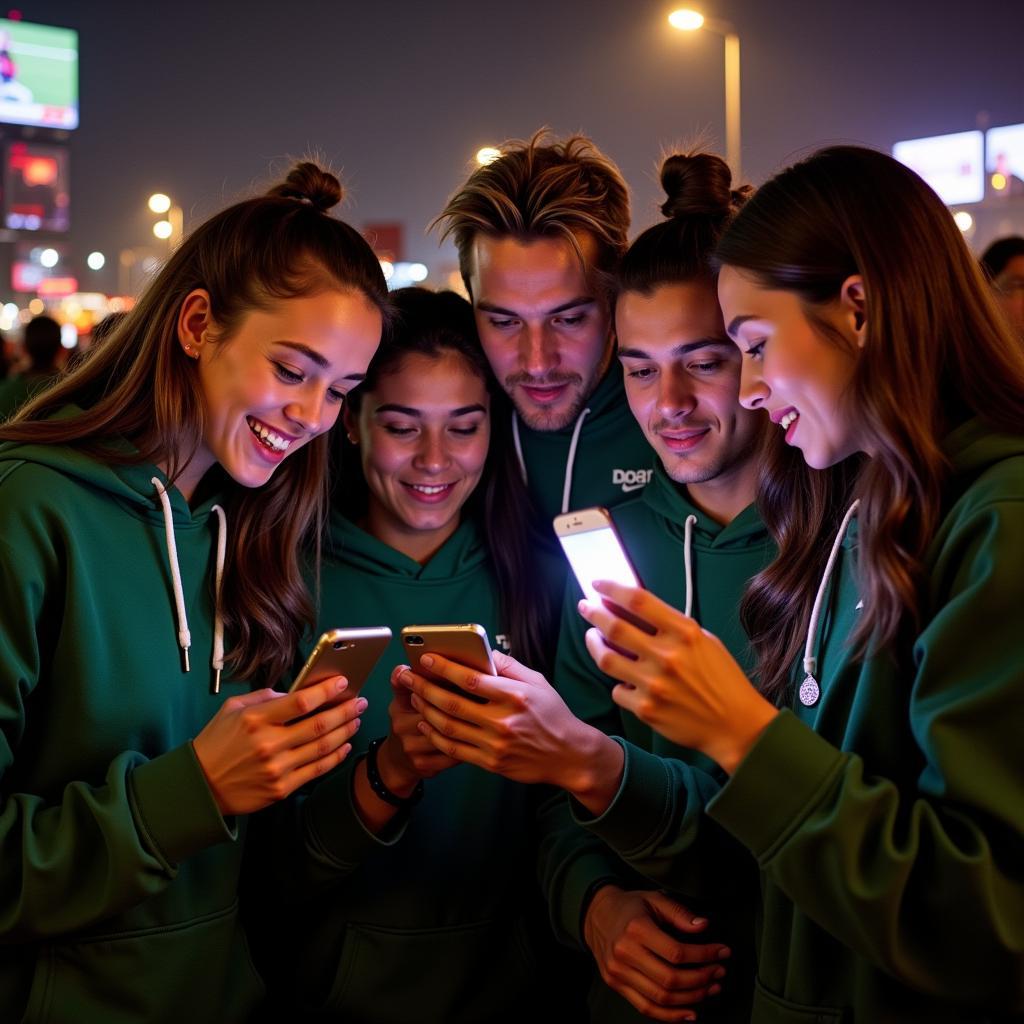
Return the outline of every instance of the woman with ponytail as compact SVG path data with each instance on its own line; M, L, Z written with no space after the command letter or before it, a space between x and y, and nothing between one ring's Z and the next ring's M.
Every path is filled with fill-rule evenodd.
M743 355L742 402L765 413L811 468L835 470L833 488L846 512L813 517L809 503L790 516L788 529L806 539L788 546L755 585L744 608L759 660L749 676L716 637L644 592L604 583L603 597L647 622L653 632L640 632L606 606L584 605L590 653L604 670L622 682L612 696L667 737L706 753L730 776L707 813L756 857L762 872L755 1021L956 1022L1018 1020L1024 1011L1024 761L1020 733L1024 662L1019 618L1024 588L1024 359L947 209L919 176L887 156L855 147L834 147L795 165L764 185L719 242L720 296L728 330ZM636 838L620 831L616 847L627 852Z
M379 264L359 234L327 213L342 197L336 177L304 162L267 194L236 204L197 227L174 252L127 318L101 348L0 428L0 772L0 1005L11 1019L85 1022L242 1021L261 997L235 911L245 817L333 767L347 755L360 708L337 678L289 697L266 689L286 672L314 615L297 554L304 539L318 537L326 509L326 437L347 391L361 380L380 338L388 297Z

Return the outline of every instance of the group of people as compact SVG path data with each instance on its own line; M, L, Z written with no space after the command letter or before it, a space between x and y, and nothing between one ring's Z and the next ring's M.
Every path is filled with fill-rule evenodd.
M236 204L194 229L105 342L0 426L0 936L0 1006L11 1020L91 1022L297 1020L412 1022L719 1020L778 1024L1024 1020L1024 658L1018 616L1024 590L1024 350L943 203L913 172L884 155L854 146L825 149L751 190L713 153L672 154L662 165L663 219L630 241L628 191L615 165L582 136L556 142L539 134L470 174L436 219L440 236L454 239L468 298L414 287L390 293L368 243L330 212L342 196L336 177L305 161L266 194ZM601 601L584 600L553 539L552 516L594 505L608 508L642 585L597 582ZM330 628L384 625L395 639L356 696L343 676L288 690L314 639ZM479 622L493 642L494 675L433 655L412 672L397 637L406 624Z

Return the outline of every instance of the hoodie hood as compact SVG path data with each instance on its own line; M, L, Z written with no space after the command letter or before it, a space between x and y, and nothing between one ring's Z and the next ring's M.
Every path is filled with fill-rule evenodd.
M657 460L651 480L639 499L665 520L665 528L672 536L683 537L687 519L691 516L697 517L692 529L692 541L694 549L717 550L762 545L767 537L767 531L753 503L747 507L728 524L719 524L690 501L683 485L676 484L668 475L661 462Z
M412 582L440 581L457 579L477 572L488 559L488 553L477 525L471 520L464 520L450 537L424 566L374 537L337 510L332 510L329 527L329 540L324 553L327 560L338 565L346 565L372 576Z
M976 417L967 421L947 435L942 447L952 463L953 476L958 490L995 465L1013 457L1024 455L1024 436L997 433L980 419Z

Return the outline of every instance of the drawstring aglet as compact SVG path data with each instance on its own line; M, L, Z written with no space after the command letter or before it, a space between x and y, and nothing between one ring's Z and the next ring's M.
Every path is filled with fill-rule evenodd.
M188 673L190 672L189 652L189 648L185 647L181 649L182 651L182 656L183 672Z
M216 695L220 693L221 678L222 670L218 668L215 672L214 678L211 689L212 694Z

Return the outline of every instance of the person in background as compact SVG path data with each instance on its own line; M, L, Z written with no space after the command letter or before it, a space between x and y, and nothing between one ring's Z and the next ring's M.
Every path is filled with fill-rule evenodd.
M995 292L997 300L1020 340L1024 343L1024 236L1009 236L997 240L990 244L981 256L980 261Z
M25 326L23 344L24 352L29 364L19 373L10 377L0 385L0 421L9 418L30 398L46 388L57 376L60 370L59 360L62 350L60 325L50 317L42 315L35 317Z
M479 622L496 645L536 665L550 663L556 600L533 569L539 537L511 443L509 406L478 343L471 305L455 294L408 287L391 294L397 321L346 408L334 502L321 566L319 628L389 625L394 639L360 693L369 700L353 759L306 795L297 822L285 823L276 808L264 816L267 841L252 848L273 866L253 865L249 908L258 964L271 981L272 1010L293 1021L328 1020L402 1024L414 1020L452 1024L523 1020L534 1015L569 1020L574 999L582 1008L582 990L553 969L558 957L535 877L534 806L538 795L531 788L444 757L418 732L407 689L389 684L390 669L405 658L399 632L406 624ZM267 878L281 897L276 914L265 914Z
M175 250L120 329L85 363L30 402L0 430L0 999L5 1019L74 1024L164 1024L247 1021L263 995L238 918L237 890L247 816L337 765L349 752L361 708L336 677L289 697L268 689L291 664L314 613L297 552L318 531L326 506L327 436L347 392L363 378L388 310L386 285L377 259L357 231L327 214L342 196L336 177L305 161L266 194L235 204L199 226Z
M561 512L594 505L613 506L641 489L651 475L649 448L626 403L619 371L612 367L614 344L611 304L615 269L626 248L629 223L628 190L617 167L582 135L549 144L542 130L527 141L505 143L500 158L475 170L449 201L435 222L456 244L461 275L473 305L481 342L493 371L514 404L513 437L524 476L544 521Z
M707 806L707 814L754 855L761 869L755 1021L956 1022L1019 1020L1024 1009L1024 754L1019 732L1024 683L1020 614L1024 596L1024 350L1012 335L946 206L914 172L886 155L856 147L832 147L786 170L760 188L718 243L719 293L727 329L743 356L740 401L767 414L810 467L823 470L855 459L841 524L790 512L790 527L812 539L813 549L785 549L746 595L745 618L759 660L751 678L718 638L644 590L600 584L603 599L645 622L653 632L640 631L604 604L583 602L590 651L599 667L621 682L612 697L669 739L704 752L730 777ZM656 814L598 832L635 865L665 853L647 839L667 825Z

